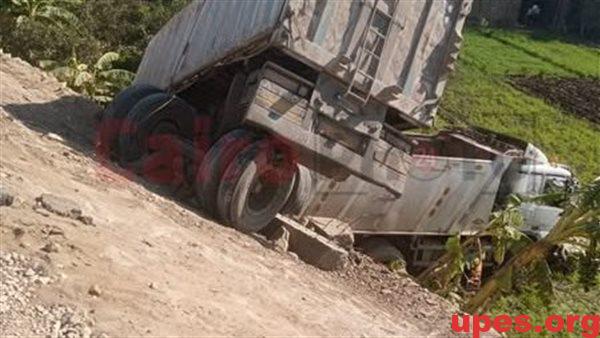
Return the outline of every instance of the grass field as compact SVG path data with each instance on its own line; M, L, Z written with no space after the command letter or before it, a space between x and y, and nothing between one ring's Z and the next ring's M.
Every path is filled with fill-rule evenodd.
M442 103L443 111L468 123L518 137L538 145L554 161L569 164L582 181L589 181L600 174L600 126L565 112L559 108L514 88L508 81L511 75L540 75L570 77L600 77L600 49L568 43L548 36L534 36L526 32L495 30L480 31L471 29L466 32L466 39L456 71L449 84ZM534 290L526 290L503 297L493 306L492 314L530 315L534 324L543 324L546 316L554 314L585 314L598 313L600 306L600 288L586 294L571 278L554 279L556 290L549 303ZM441 127L451 122L441 116L438 122ZM569 336L563 332L557 336Z
M585 76L600 77L600 49L581 45L571 44L550 36L536 35L525 32L490 30L483 31L471 29L466 31L465 42L456 71L449 84L442 103L443 110L471 124L483 127L527 140L539 146L553 161L569 164L582 181L589 181L600 174L600 126L567 113L541 99L534 97L514 88L509 82L510 75L540 75L570 77L581 77ZM448 123L441 118L440 125Z

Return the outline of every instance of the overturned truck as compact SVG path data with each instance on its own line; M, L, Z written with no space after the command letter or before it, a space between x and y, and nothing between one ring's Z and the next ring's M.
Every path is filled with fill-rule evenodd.
M449 74L457 57L461 42L461 31L470 8L470 0L421 1L373 0L350 1L310 0L217 1L195 0L168 22L150 42L137 73L134 85L119 94L103 114L98 149L127 167L161 183L191 189L204 211L243 231L261 231L280 212L304 219L313 215L343 218L359 233L408 234L428 233L427 221L416 206L437 201L423 191L440 190L449 197L441 183L467 185L459 190L471 207L482 193L493 194L505 170L496 171L494 165L509 166L507 155L459 134L443 134L427 137L406 134L409 129L431 126ZM433 151L452 151L451 155L432 160L433 174L414 164L415 159L423 162L423 156L415 156L415 147L421 149L428 144ZM415 175L438 175L440 171L449 170L440 183L421 185ZM436 227L435 235L459 231L454 224ZM487 199L475 218L487 217L491 209ZM459 174L454 169L475 168ZM476 177L472 187L467 177ZM425 194L428 200L414 199ZM380 196L371 200L364 196ZM476 171L485 173L481 179ZM464 179L455 182L457 175Z

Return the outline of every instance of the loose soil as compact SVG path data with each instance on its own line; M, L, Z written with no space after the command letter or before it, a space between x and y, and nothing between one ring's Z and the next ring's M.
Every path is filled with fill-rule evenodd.
M100 109L93 103L66 88L52 77L24 62L0 53L0 184L15 197L12 205L0 207L0 248L7 259L0 260L1 268L11 272L11 284L26 283L27 290L4 295L6 308L0 314L0 334L5 335L37 335L64 336L75 330L71 336L264 336L446 336L450 334L450 315L458 309L446 301L420 287L407 276L400 276L356 253L347 269L329 274L305 264L292 254L271 250L263 238L246 235L206 218L191 204L178 201L162 191L122 172L116 167L99 164L93 149L94 130L93 117ZM53 194L75 202L87 220L59 215L40 207L35 200L43 194ZM36 263L45 283L32 283L32 272L27 273L29 261ZM12 269L7 262L16 254L24 266ZM84 320L70 320L73 313L83 313Z
M532 76L516 76L511 78L511 81L517 88L539 97L552 104L557 105L568 112L596 123L600 124L600 78L566 78L554 77Z

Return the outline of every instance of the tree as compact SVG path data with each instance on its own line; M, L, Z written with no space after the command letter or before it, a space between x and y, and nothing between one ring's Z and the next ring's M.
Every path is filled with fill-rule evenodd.
M497 296L499 292L510 288L514 272L523 271L544 265L546 258L557 245L576 243L587 251L586 256L594 259L592 266L585 267L592 270L587 274L583 274L584 278L588 279L583 285L593 283L598 273L597 260L599 248L597 244L600 240L600 176L595 181L573 194L569 200L560 219L545 237L538 241L530 244L518 252L487 281L475 296L470 299L466 306L465 310L471 312L481 309Z
M41 67L48 70L60 80L66 82L69 87L90 97L96 101L102 103L109 102L117 91L129 85L133 78L134 74L126 70L113 68L113 64L120 59L120 54L113 52L108 52L99 58L95 64L91 67L86 64L79 61L74 54L65 66L60 66L56 61L43 61L39 63Z
M595 33L596 38L600 37L600 0L582 0L579 22L579 33L582 37L587 35L591 36Z
M77 18L72 12L67 9L69 6L80 5L83 0L11 0L7 7L9 12L16 16L16 22L18 26L23 24L28 21L46 21L59 26L67 25L76 26L79 22Z

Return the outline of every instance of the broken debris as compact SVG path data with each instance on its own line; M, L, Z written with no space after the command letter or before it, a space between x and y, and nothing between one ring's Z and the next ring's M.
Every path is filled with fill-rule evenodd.
M88 215L83 215L82 211L77 203L67 198L58 196L51 194L44 193L36 199L37 204L48 211L61 216L70 218L78 220L87 225L93 225L93 218Z

